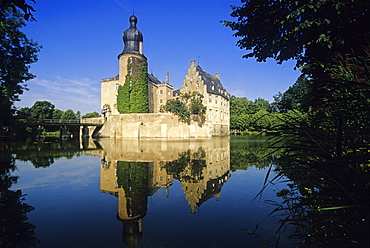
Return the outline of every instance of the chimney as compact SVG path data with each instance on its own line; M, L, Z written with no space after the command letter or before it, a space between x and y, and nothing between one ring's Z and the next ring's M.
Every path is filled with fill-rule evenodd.
M166 79L165 83L168 84L169 84L169 72L166 72Z
M220 73L216 73L216 78L220 80Z
M190 63L191 68L192 67L196 67L195 66L196 61L195 60L191 60Z

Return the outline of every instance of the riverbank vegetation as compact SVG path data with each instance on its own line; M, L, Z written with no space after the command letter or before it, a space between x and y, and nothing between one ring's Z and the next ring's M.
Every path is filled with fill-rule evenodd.
M4 136L9 128L8 128L13 119L15 110L15 102L20 101L19 97L27 88L26 81L32 79L36 76L29 72L30 64L37 62L37 55L41 48L38 44L27 37L21 30L26 24L25 19L30 18L30 7L21 1L1 1L0 6L0 90L0 137ZM21 7L25 13L21 14L17 7Z
M302 118L304 116L308 113L308 107L305 103L304 99L308 97L308 93L311 82L306 75L303 74L298 77L297 81L284 92L283 93L279 92L274 96L273 95L274 100L271 104L266 99L258 98L252 101L244 97L240 97L230 96L230 124L231 134L246 135L263 133L270 132L274 133L276 128L286 120L294 116Z
M36 134L38 127L33 124L39 121L47 119L62 120L78 120L84 118L98 117L100 116L97 112L87 113L81 116L80 110L75 112L71 109L65 111L55 108L55 105L50 102L46 101L37 101L30 107L24 107L19 109L15 111L14 119L13 121L18 125L13 125L13 135L20 136L27 136ZM60 132L61 127L57 126L50 126L46 127L41 127L43 136L57 136Z
M241 38L237 43L240 48L248 50L245 58L253 57L262 62L271 57L280 63L293 58L297 61L296 66L309 81L307 91L303 91L303 97L295 97L298 116L283 114L282 122L276 125L275 148L280 150L281 154L275 162L279 176L288 178L289 184L278 195L283 201L272 203L277 205L276 212L287 214L282 224L293 224L298 244L307 247L369 247L369 210L370 166L370 131L368 125L370 121L370 39L370 2L361 0L339 1L322 0L318 1L297 1L283 0L277 1L243 1L241 6L234 6L231 14L237 21L223 21L225 25L235 31L234 36ZM276 101L290 94L285 93L276 96ZM276 103L275 107L280 111L285 109Z

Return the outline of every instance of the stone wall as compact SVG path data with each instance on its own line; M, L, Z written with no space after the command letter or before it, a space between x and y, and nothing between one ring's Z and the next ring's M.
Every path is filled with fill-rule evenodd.
M197 138L203 138L215 136L223 136L228 135L229 129L227 125L200 123L195 121L191 121L190 124L182 122L179 119L176 115L168 113L149 113L144 114L129 114L109 115L106 122L99 132L99 137L122 138L174 138L178 139Z

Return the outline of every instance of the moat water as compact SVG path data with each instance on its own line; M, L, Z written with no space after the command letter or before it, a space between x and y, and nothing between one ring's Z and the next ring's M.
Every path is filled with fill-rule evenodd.
M112 140L108 139L79 141L78 139L68 141L50 140L2 143L1 148L2 177L1 194L2 201L1 214L3 230L0 244L7 244L11 247L70 247L252 247L276 247L278 238L278 247L289 247L292 242L285 238L289 232L275 234L279 228L281 216L268 216L277 207L265 201L280 201L276 194L283 186L276 185L268 187L259 195L273 158L269 149L264 146L266 138L249 136L191 140L164 141L152 140Z

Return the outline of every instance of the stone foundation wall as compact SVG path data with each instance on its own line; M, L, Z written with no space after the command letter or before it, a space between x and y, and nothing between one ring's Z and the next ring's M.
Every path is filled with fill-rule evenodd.
M129 114L109 115L106 122L99 132L99 137L122 138L174 138L178 139L185 138L183 139L192 138L203 138L215 136L224 136L229 134L229 128L227 125L204 123L200 123L195 121L191 121L190 124L179 121L178 116L166 113L147 113L143 114Z

